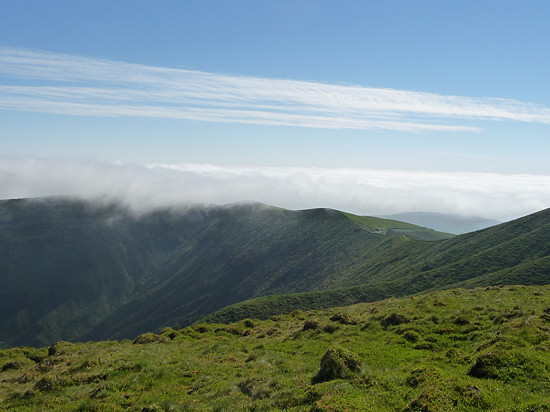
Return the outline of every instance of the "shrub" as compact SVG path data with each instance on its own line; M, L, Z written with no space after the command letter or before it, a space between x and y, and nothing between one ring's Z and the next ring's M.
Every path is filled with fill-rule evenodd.
M247 328L254 328L255 324L251 319L245 319L243 322L244 326Z
M404 333L403 338L409 342L413 343L417 342L421 339L421 335L417 332L413 330L409 330Z
M467 316L463 315L459 315L453 319L453 323L460 326L467 325L470 323L470 319Z
M333 315L329 320L334 321L342 324L351 325L355 325L358 323L357 322L351 319L350 316L344 313L338 313Z
M52 390L61 386L61 383L58 377L56 376L47 375L41 379L36 382L34 386L34 389L41 391L48 391Z
M23 349L23 354L29 359L37 363L41 362L44 359L48 356L48 350L45 348L38 349L29 347Z
M204 333L208 332L213 328L209 325L204 323L202 323L198 324L192 325L192 329L199 333Z
M453 409L453 401L445 390L441 389L433 383L423 389L419 396L413 400L409 406L404 410L407 412L419 411L426 412L445 412Z
M161 329L160 334L160 335L168 337L171 340L175 339L175 338L178 334L178 332L172 328L170 327L165 327Z
M403 315L393 313L380 321L381 325L385 328L398 325L405 323L409 323L410 319Z
M415 388L427 382L428 383L437 381L441 378L440 374L437 370L433 369L423 368L414 369L406 379L406 384L412 388Z
M499 348L495 348L478 356L474 364L467 373L471 376L482 378L488 378L497 379L505 381L518 380L524 380L528 377L535 378L542 372L544 375L544 371L538 371L537 365L524 354L516 350L506 350Z
M74 351L74 344L70 342L64 341L60 341L48 347L48 356L57 356L68 353Z
M304 323L304 324L302 328L303 331L311 330L315 330L318 329L319 325L319 323L315 320L312 321L308 320Z
M12 361L4 364L1 369L2 372L9 370L17 370L22 369L22 368L25 364L24 362L20 361Z
M344 379L352 377L353 373L360 372L360 362L355 354L339 346L332 346L323 356L320 363L320 369L317 374L313 379L313 383L323 382L335 379Z
M323 329L324 332L332 334L333 333L339 329L339 326L329 324L329 325L324 326Z

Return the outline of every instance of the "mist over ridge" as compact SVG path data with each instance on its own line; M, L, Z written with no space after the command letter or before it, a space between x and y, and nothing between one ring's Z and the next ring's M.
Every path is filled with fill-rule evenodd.
M464 216L480 216L501 221L513 219L545 208L550 204L550 177L540 175L392 170L298 167L234 167L203 164L131 164L103 162L77 158L0 157L0 199L63 196L119 202L138 213L159 208L211 204L223 204L252 201L294 210L326 207L362 215L387 215L415 211L446 213Z

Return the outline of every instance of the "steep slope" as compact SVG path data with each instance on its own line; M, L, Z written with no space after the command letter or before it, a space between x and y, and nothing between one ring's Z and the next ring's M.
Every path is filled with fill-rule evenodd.
M244 302L228 307L207 318L212 321L232 321L243 317L256 317L265 318L277 313L287 313L296 309L313 309L330 307L340 299L346 304L376 300L391 296L401 296L422 291L455 287L469 287L511 284L540 285L550 284L550 208L543 211L506 223L480 231L458 236L451 239L438 242L407 242L393 247L387 259L367 260L351 269L347 274L349 279L354 279L356 286L345 284L338 286L351 286L345 288L294 295L273 296Z
M137 216L116 205L101 205L74 200L46 199L39 201L0 201L0 341L5 345L30 344L41 345L60 340L123 338L167 325L182 326L229 305L268 295L278 296L242 303L236 312L266 316L298 308L306 309L404 295L430 289L510 283L537 284L550 283L550 210L481 231L433 242L414 240L449 236L435 231L400 222L351 215L328 209L292 211L256 204L157 211Z
M229 304L265 294L297 292L326 289L344 282L350 269L359 262L387 254L387 247L407 242L401 239L391 239L389 245L386 237L360 230L344 215L333 210L319 209L298 212L253 206L240 206L229 209L200 233L197 241L169 265L164 271L173 274L161 286L123 307L83 338L126 337L164 325L180 326Z
M56 198L36 200L17 200L0 202L0 340L9 345L28 343L39 345L61 340L94 339L101 337L128 336L169 323L184 323L235 302L267 294L317 290L357 283L344 274L368 256L387 256L388 250L407 242L405 238L380 236L361 229L340 212L323 209L295 212L257 204L220 207L204 207L181 210L161 210L137 216L119 206Z
M388 235L397 235L401 234L411 239L418 240L433 241L451 238L455 235L448 233L439 232L425 227L418 226L414 224L391 219L385 219L367 216L359 216L348 213L344 213L347 217L359 227L372 233Z
M185 240L194 237L201 222L200 213L190 213L184 222L169 213L151 214L138 220L122 208L112 205L96 205L86 202L58 199L43 199L39 201L21 200L0 202L0 340L12 344L21 342L42 344L61 339L73 339L98 322L115 308L131 299L141 290L160 280L158 270Z

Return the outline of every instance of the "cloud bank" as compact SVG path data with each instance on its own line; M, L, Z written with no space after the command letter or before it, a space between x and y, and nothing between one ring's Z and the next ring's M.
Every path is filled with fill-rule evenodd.
M532 175L506 175L490 173L447 173L389 170L300 168L270 168L266 167L242 168L195 164L166 165L162 164L140 165L102 163L80 159L0 158L0 195L1 199L62 195L122 202L136 211L146 211L155 208L199 204L224 204L243 201L256 201L291 209L328 207L364 215L388 214L413 211L428 211L474 215L501 220L507 220L550 207L550 176Z
M503 120L542 123L550 123L550 107L499 98L475 98L360 86L244 76L231 76L198 71L159 67L29 50L0 47L0 77L4 78L4 84L0 85L0 109L88 116L133 116L183 119L213 122L337 129L390 130L414 132L437 131L479 131L480 129L467 123L474 120L495 121Z

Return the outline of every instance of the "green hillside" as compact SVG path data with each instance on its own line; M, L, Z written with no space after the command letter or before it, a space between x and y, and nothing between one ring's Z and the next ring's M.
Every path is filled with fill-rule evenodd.
M431 229L400 221L367 216L359 216L348 213L342 213L346 216L360 228L371 233L386 235L397 235L401 234L412 239L430 241L446 239L453 237L454 235L447 233L438 232Z
M164 326L183 327L220 310L210 319L236 320L248 317L268 318L274 314L370 301L435 289L513 284L550 284L550 211L544 211L481 231L454 237L409 224L385 219L356 216L328 209L292 211L256 204L242 204L157 211L140 215L133 214L120 206L54 198L55 199L0 201L0 347L22 345L44 346L59 340L77 341L128 338L147 331L157 331Z
M129 336L166 325L188 324L199 317L236 302L262 295L324 289L352 281L339 275L368 255L379 255L387 252L379 247L387 238L361 230L342 214L331 210L290 211L256 204L157 211L137 216L119 206L56 198L33 200L0 201L0 345L11 346L21 344L43 345L60 340L96 339ZM394 239L392 243L404 243L403 239Z
M291 411L492 411L515 412L547 411L550 394L550 286L505 286L470 290L456 289L312 312L299 311L265 320L246 319L232 324L198 324L179 330L167 328L158 334L146 333L132 340L79 343L60 342L45 348L19 347L0 351L0 408L7 411L126 411L286 410Z
M165 267L165 273L172 273L162 284L116 311L83 338L121 338L135 335L143 331L157 329L161 326L183 326L225 306L251 298L276 293L290 293L333 288L347 283L356 284L347 274L360 262L382 259L395 244L407 243L402 238L392 238L389 244L386 237L359 230L341 213L326 209L319 209L296 212L291 211L259 208L255 206L238 206L227 210L224 217L215 219L200 235L199 242L191 243L185 252L177 256Z
M343 285L349 287L302 294L272 296L243 302L216 312L206 319L214 321L218 319L229 321L250 317L267 318L273 314L288 313L296 309L314 309L330 307L340 300L343 304L371 301L391 296L402 296L423 291L456 287L471 287L512 284L543 285L550 283L550 210L546 210L516 220L473 233L462 235L440 242L407 242L394 246L384 260L380 255L353 268L347 274L348 278L357 280L357 286Z

